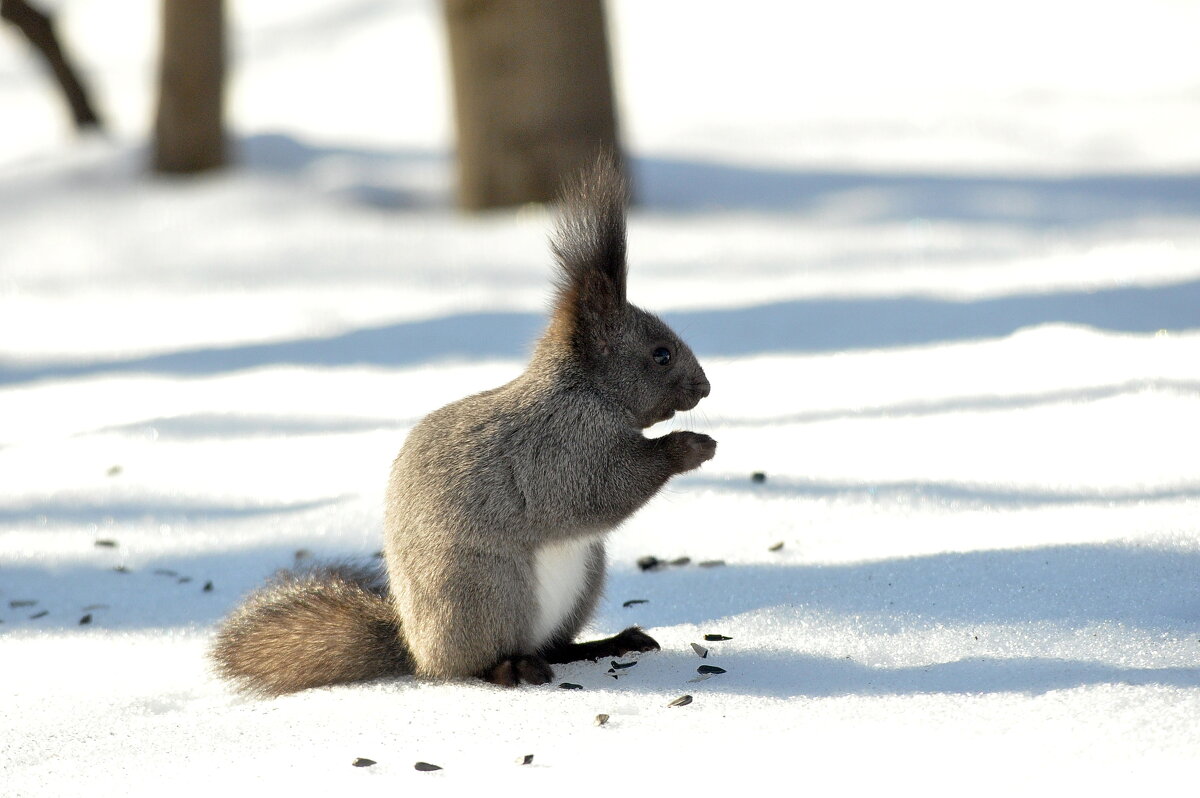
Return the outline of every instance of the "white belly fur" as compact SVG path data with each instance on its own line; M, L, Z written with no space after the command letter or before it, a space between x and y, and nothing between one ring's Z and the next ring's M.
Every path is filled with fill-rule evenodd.
M549 639L575 607L585 586L591 546L598 538L586 537L548 544L538 549L535 561L537 610L531 642L535 648Z

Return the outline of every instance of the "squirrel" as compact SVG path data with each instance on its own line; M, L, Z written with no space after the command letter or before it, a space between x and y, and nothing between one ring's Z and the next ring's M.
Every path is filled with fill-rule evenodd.
M635 625L607 639L578 643L575 638L595 610L605 579L605 536L648 501L672 476L695 469L715 455L716 442L707 435L683 430L648 439L643 430L696 406L711 386L692 351L660 318L627 302L625 211L629 189L612 155L603 155L564 189L551 246L557 269L551 317L524 373L506 385L461 399L429 414L410 432L392 466L385 499L385 575L374 569L337 564L281 573L246 599L220 627L211 653L217 672L247 691L267 695L408 674L443 679L478 677L497 685L544 684L553 679L552 664L658 650L660 644Z

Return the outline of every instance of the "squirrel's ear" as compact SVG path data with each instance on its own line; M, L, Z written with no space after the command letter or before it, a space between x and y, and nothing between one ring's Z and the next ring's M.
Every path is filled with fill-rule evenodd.
M600 355L606 352L613 325L620 323L626 303L626 279L625 208L629 189L611 152L602 152L593 165L564 187L556 229L550 243L558 265L557 288L553 323L576 343Z

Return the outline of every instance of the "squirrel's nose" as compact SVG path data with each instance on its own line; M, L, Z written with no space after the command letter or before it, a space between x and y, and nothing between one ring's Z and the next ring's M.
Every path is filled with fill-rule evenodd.
M711 386L708 380L702 377L697 381L695 382L693 387L697 390L701 398L708 397L711 391Z

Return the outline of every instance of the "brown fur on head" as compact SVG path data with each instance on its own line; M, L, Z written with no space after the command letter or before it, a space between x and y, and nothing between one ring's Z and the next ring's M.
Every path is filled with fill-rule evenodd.
M613 155L603 152L592 166L564 188L557 226L550 243L558 265L555 304L548 335L567 346L573 358L599 390L622 403L638 427L646 427L671 417L677 410L689 410L710 392L709 382L691 350L660 318L629 303L626 296L627 277L625 207L630 193Z

